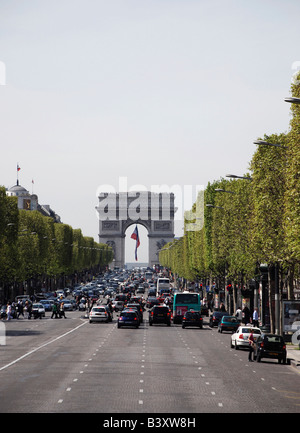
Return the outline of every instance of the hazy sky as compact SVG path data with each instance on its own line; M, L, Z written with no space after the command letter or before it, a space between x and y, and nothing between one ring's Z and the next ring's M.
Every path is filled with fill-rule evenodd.
M20 164L19 181L31 192L34 178L34 190L41 204L49 204L61 217L63 222L98 240L98 222L95 211L99 186L106 184L118 189L120 176L127 178L128 188L138 184L150 189L152 185L192 185L205 185L230 173L245 174L255 149L253 141L265 134L285 132L289 129L290 107L283 99L289 95L292 76L300 67L300 2L295 0L43 0L0 0L0 141L1 145L0 184L10 187L16 183L16 165ZM147 251L146 233L141 229L142 244L138 251L142 261ZM128 240L127 247L133 251L129 261L134 261L134 240Z

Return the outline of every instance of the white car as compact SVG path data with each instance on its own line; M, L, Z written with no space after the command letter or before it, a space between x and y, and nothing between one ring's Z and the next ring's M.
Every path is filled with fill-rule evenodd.
M250 333L251 328L253 331L254 341L258 340L257 339L261 334L261 330L258 328L254 327L250 325L240 325L236 332L232 334L231 339L231 348L239 349L241 347L245 347L249 348L249 342L248 340Z
M107 322L109 322L109 316L107 311L105 307L103 306L96 306L92 308L89 314L89 323L102 321Z
M70 300L66 299L62 299L64 300L60 301L64 303L64 310L67 311L73 311L73 305Z
M124 307L124 302L122 301L112 301L112 306L115 312L122 311Z
M35 318L38 318L45 317L45 308L43 304L39 303L34 303L32 306L32 313Z

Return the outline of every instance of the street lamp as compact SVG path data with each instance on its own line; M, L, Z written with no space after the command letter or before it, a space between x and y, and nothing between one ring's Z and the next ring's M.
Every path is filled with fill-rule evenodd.
M281 148L286 149L287 149L287 146L284 146L280 144L276 144L267 142L262 140L261 140L254 141L254 144L261 145L272 146Z
M220 188L215 188L215 191L218 192L224 192L234 194L236 194L236 192L231 191Z
M285 101L286 102L298 104L300 104L300 98L294 97L289 97L284 99Z
M247 177L230 174L227 174L226 177L232 178L236 178L248 180L252 180L252 179L251 177Z
M215 208L220 209L225 209L223 207L215 206L212 204L206 204L207 207Z

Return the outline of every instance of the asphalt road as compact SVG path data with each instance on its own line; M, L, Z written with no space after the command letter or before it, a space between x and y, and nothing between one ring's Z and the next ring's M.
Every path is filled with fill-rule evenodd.
M282 365L272 360L264 360L260 363L248 363L248 353L244 350L236 351L230 348L230 333L218 333L216 328L211 329L205 317L203 329L190 328L182 329L180 325L158 325L148 326L148 312L144 313L145 320L139 329L129 328L117 329L116 314L112 323L97 323L89 324L82 311L66 312L67 319L51 319L49 311L42 320L14 320L4 323L6 330L6 345L0 346L0 413L74 413L149 414L250 413L300 413L300 373L288 365Z

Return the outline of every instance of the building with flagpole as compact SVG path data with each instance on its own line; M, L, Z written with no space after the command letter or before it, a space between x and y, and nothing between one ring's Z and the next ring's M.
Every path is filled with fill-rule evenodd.
M56 223L61 223L60 216L55 213L51 208L50 205L40 205L38 202L38 195L31 193L22 186L20 186L18 172L19 174L20 168L17 164L17 180L16 185L6 189L6 196L16 196L18 200L18 208L30 211L36 210L44 215L52 218Z

